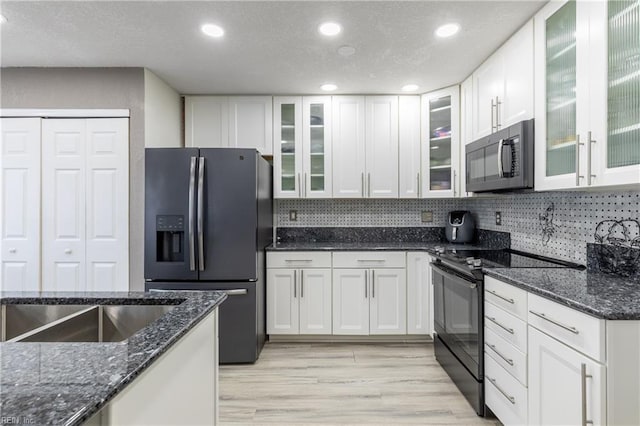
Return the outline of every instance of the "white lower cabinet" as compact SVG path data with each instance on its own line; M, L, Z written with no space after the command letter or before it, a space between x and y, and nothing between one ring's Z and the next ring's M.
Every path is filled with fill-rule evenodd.
M332 329L331 322L332 303L331 294L331 253L295 252L289 253L268 253L267 284L267 334L281 335L290 334L331 334Z
M409 252L407 255L407 334L424 335L432 335L433 331L433 311L431 307L433 300L432 296L430 256L426 253L422 252Z
M365 335L369 334L369 312L368 289L368 270L362 269L333 269L333 334L346 334Z
M369 334L373 335L406 334L406 268L398 269L371 269L371 292L369 300L370 317L369 326Z
M529 424L540 425L551 425L588 424L601 425L606 424L606 387L605 366L592 360L586 356L530 326L529 327Z
M490 356L485 356L485 402L504 425L523 425L527 423L527 388L518 381L503 368Z

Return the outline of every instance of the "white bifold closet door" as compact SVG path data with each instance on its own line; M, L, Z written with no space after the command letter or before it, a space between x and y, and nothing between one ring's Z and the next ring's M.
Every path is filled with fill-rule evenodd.
M42 119L42 291L128 291L128 120L121 118L108 119Z
M41 118L1 118L0 123L0 145L2 174L0 178L2 194L2 221L0 291L39 291L40 275L40 147Z

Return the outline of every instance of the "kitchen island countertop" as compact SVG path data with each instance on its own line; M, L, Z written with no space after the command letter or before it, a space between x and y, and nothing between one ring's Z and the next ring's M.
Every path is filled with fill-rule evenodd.
M226 299L227 295L222 292L179 292L145 293L139 292L97 293L54 292L44 293L6 293L0 293L0 305L21 304L130 305L175 305L172 310L123 341L103 343L52 343L10 342L0 343L0 415L4 423L43 425L79 425L93 416L182 337Z

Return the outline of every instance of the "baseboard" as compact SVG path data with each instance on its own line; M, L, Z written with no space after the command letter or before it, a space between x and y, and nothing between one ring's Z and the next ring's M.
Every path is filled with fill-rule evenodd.
M389 343L432 343L433 339L427 335L392 335L370 336L342 335L268 335L268 342L284 342L293 343L297 342L304 343Z

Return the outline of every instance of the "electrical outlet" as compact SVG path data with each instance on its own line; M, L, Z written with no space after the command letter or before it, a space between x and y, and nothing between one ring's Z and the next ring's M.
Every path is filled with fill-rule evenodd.
M497 211L495 213L495 221L496 225L501 225L502 219L501 212Z
M424 223L429 223L433 222L433 212L431 211L422 211L421 214L421 221Z
M297 221L297 214L298 214L297 210L290 210L289 213L289 220L292 221Z

